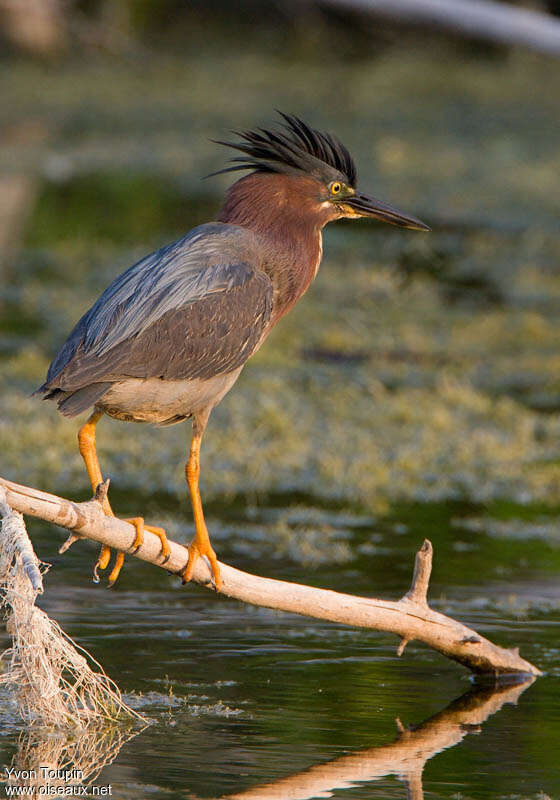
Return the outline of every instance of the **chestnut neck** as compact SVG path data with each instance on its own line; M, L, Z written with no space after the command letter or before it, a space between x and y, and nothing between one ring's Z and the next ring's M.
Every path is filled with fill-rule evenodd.
M304 293L316 274L322 255L322 228L329 220L328 210L323 209L319 200L319 185L313 178L304 176L291 176L272 173L253 173L237 181L228 191L217 221L243 226L254 232L262 246L263 262L260 267L270 276L274 289L273 324L290 309Z

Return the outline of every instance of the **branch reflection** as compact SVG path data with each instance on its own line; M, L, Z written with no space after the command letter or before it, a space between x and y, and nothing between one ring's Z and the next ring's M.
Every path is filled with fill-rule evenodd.
M520 696L536 679L530 678L521 684L490 687L475 687L454 701L443 710L415 727L406 729L397 718L398 733L394 742L347 755L327 763L314 766L304 771L283 779L228 796L221 800L306 800L319 797L328 799L335 790L352 788L361 783L375 781L393 774L406 784L408 800L423 800L422 774L426 762L439 753L460 743L467 734L480 731L480 726L506 704L516 704Z

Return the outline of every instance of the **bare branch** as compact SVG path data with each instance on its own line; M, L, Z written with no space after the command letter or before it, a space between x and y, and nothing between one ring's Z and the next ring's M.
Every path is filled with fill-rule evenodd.
M432 566L433 548L431 542L426 539L416 555L414 569L412 584L409 592L404 595L403 599L421 606L427 606L427 595Z
M507 45L518 45L555 56L560 56L560 22L551 15L534 9L519 7L495 0L322 0L328 4L340 8L376 15L404 23L431 26L469 37L474 37Z
M298 584L255 576L220 563L223 582L222 594L251 604L304 615L339 623L393 633L406 642L416 639L479 674L499 675L512 674L541 675L539 669L520 657L518 652L499 647L456 620L433 610L427 604L426 596L431 565L432 545L426 540L417 555L412 589L398 602L355 596ZM143 560L178 574L184 571L188 558L187 548L175 542L170 542L171 555L164 565L161 559L159 538L146 530L144 544L134 553L130 552L136 535L132 525L116 518L105 516L98 500L77 503L0 478L0 485L5 486L7 502L16 510L62 526L79 535L131 554ZM195 564L194 581L209 588L213 587L211 572L205 560L201 558Z
M407 637L402 637L397 649L397 656L400 657L403 655L406 646L409 642L410 641Z

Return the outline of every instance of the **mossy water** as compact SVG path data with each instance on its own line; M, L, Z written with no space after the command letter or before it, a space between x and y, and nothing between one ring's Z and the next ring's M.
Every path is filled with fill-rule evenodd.
M352 65L339 62L217 49L126 63L102 59L70 68L15 62L2 72L2 124L14 128L33 118L52 133L31 155L12 142L2 149L2 170L18 172L39 162L36 197L20 253L8 265L2 292L2 475L74 498L88 497L87 479L76 446L76 426L29 396L70 327L116 273L147 252L215 214L225 180L197 181L226 158L209 141L230 128L269 122L274 106L293 111L340 134L356 156L363 187L432 223L429 237L369 224L341 224L325 232L325 260L311 291L247 367L235 388L213 415L203 452L203 486L212 537L221 558L248 571L366 595L398 598L409 586L415 551L427 535L436 547L431 602L540 666L546 675L475 729L467 724L463 740L428 761L424 771L424 796L438 798L551 798L560 796L557 750L560 733L559 685L560 553L559 361L560 241L557 231L558 106L549 88L559 66L523 54L481 60L462 52L389 51ZM406 790L395 773L369 781L359 768L344 789L336 776L338 758L387 746L398 736L394 719L416 726L442 711L471 685L461 668L412 643L399 661L394 638L232 604L129 559L113 592L90 584L94 548L78 543L63 558L55 555L63 534L32 521L29 529L39 555L52 564L42 605L91 653L154 724L126 743L94 782L113 785L113 797L214 797L239 794L281 779L332 761L333 797L403 797ZM141 513L184 543L193 535L182 475L188 426L161 430L104 420L99 426L99 452L114 506L123 515ZM17 758L19 729L10 711L3 716L2 764Z

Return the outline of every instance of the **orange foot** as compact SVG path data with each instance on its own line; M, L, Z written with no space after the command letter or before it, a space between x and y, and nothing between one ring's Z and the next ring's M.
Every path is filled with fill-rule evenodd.
M167 537L163 528L145 524L143 517L135 517L122 520L131 524L135 527L135 538L132 544L132 553L136 553L144 542L144 531L147 530L155 534L160 539L161 545L161 553L164 564L168 561L171 553ZM93 571L93 579L97 584L99 580L98 569L103 570L107 568L110 558L110 547L103 545ZM124 552L118 551L113 569L110 574L108 580L108 587L112 587L118 578L124 562Z
M217 558L215 552L212 547L207 533L199 537L198 533L188 547L189 555L187 565L182 574L182 580L183 584L189 582L193 577L195 562L202 556L206 556L209 561L215 586L217 593L222 589L222 580Z

